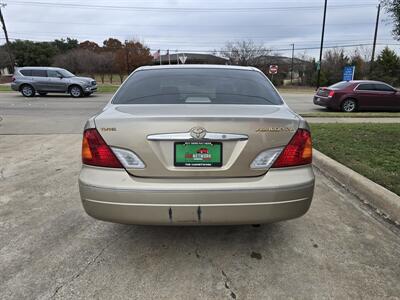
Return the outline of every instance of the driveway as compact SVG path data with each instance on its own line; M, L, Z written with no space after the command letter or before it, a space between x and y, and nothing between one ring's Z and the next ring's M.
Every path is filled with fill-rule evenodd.
M94 298L111 299L204 299L371 298L398 297L400 293L400 230L381 219L351 195L318 172L314 201L309 212L303 217L295 220L258 227L246 226L220 227L155 227L119 225L97 221L86 215L81 206L78 193L77 178L80 166L80 134L59 134L55 135L0 135L0 267L0 299L90 299Z

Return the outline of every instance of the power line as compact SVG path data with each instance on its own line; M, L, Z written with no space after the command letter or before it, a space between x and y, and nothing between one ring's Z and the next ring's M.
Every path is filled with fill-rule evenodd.
M101 26L128 26L155 28L166 28L164 27L173 28L182 28L181 24L172 25L170 24L159 24L155 25L149 24L118 23L109 23L103 22L99 23L77 22L72 22L68 21L64 22L58 21L41 21L37 20L33 21L14 21L13 19L12 23L33 24L59 24L76 25ZM273 23L275 24L251 25L240 24L240 28L246 28L279 27L313 27L321 25L316 23L304 24L279 24ZM230 28L233 26L231 25L214 24L214 25L200 23L195 25L191 24L190 25L186 24L185 27L198 28L204 27L208 28L210 27L214 28L215 27ZM344 26L367 25L375 25L375 23L367 22L358 22L354 23L327 23L326 26Z
M214 13L219 12L248 12L252 11L256 12L263 11L277 11L300 10L318 10L323 7L319 5L311 6L291 6L269 7L227 7L223 8L215 7L217 8L194 7L170 7L150 6L152 7L144 6L127 6L105 5L79 4L60 2L52 3L54 2L44 2L22 1L13 0L9 5L27 5L38 6L71 8L88 9L115 10L123 10L146 11L152 11L159 12L157 11L170 12L194 12L198 13L203 12L210 12ZM354 8L367 7L374 5L370 3L359 3L357 4L352 4L330 5L330 9Z

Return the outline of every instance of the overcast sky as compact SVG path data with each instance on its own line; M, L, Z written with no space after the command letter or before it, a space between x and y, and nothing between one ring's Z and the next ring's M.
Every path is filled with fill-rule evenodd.
M103 40L109 37L115 37L122 40L135 38L141 40L154 51L158 49L170 49L171 53L175 51L196 52L219 50L228 41L250 39L285 55L290 55L288 50L293 42L296 49L319 47L323 10L323 0L287 0L283 1L253 0L244 1L236 0L148 0L144 1L116 0L111 1L99 0L26 0L0 0L8 4L3 10L7 24L10 38L37 40L52 40L56 38L76 37L79 41L92 40L102 44ZM376 16L376 7L379 0L328 0L327 24L325 39L326 46L335 46L372 43ZM378 44L391 44L391 47L399 51L399 43L392 39L390 18L382 11L378 40ZM305 52L311 56L317 56L318 50L309 49ZM296 54L303 54L305 50L296 50Z

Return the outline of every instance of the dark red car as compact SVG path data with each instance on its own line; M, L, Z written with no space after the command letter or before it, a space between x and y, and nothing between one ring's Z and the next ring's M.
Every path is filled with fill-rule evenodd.
M327 87L319 88L313 99L314 104L325 107L329 109L347 112L354 112L360 110L367 110L400 111L400 91L385 83L377 81L358 80L356 81L343 81Z

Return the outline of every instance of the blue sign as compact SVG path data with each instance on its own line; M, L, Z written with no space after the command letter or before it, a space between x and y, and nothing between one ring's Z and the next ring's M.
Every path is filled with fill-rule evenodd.
M355 66L346 66L345 68L344 66L343 73L343 81L350 81L354 79Z

